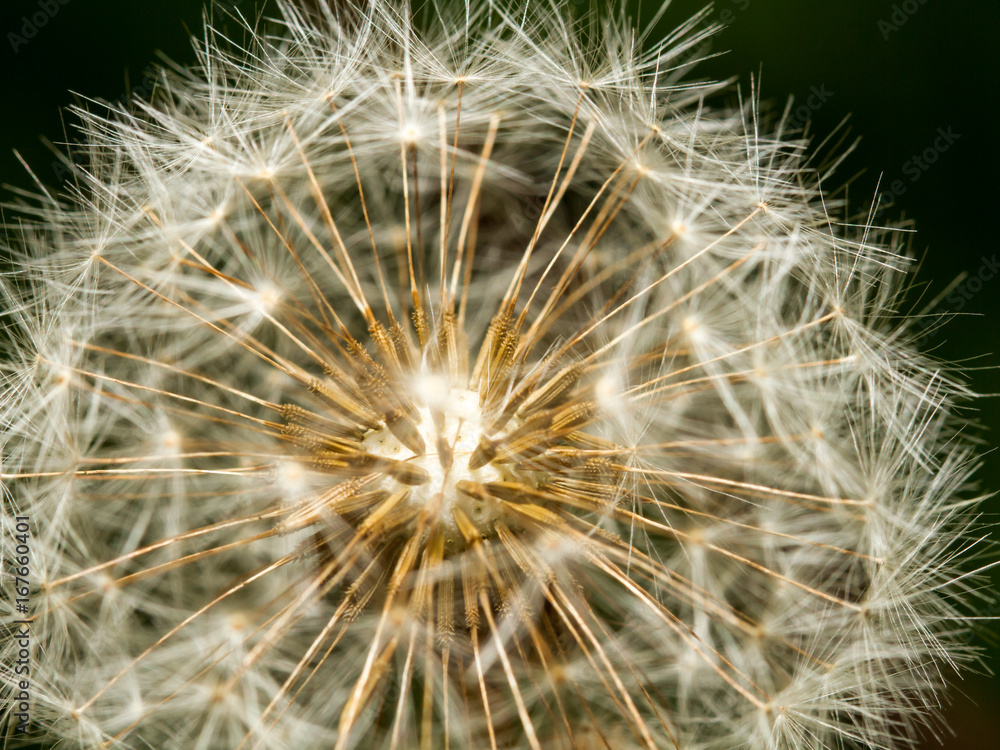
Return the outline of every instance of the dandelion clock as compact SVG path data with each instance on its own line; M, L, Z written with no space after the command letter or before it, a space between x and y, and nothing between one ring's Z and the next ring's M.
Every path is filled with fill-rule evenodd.
M2 465L5 560L3 671L10 736L67 748L426 750L475 748L701 750L907 747L933 712L948 669L975 659L968 643L973 455L953 413L967 392L913 345L912 323L896 314L910 264L897 232L837 218L845 207L823 194L798 122L760 116L753 94L731 110L690 73L714 27L702 13L656 44L621 21L574 18L561 4L481 2L458 7L361 0L319 8L283 2L278 27L248 26L239 45L211 28L197 44L198 65L160 70L153 90L118 108L81 110L72 189L43 192L17 216L4 277Z

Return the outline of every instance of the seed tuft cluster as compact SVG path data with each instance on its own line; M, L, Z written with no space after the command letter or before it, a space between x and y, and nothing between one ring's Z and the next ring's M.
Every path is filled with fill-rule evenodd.
M805 144L784 120L762 121L755 101L733 110L708 104L716 88L684 78L710 32L703 13L653 45L619 21L573 22L559 4L476 2L458 10L367 0L344 12L284 2L278 29L246 28L243 47L209 27L195 67L163 69L152 97L106 113L82 111L74 184L61 196L43 189L8 228L13 272L3 276L2 532L29 517L33 540L30 612L2 599L4 622L26 619L32 636L32 731L53 747L186 750L437 749L784 750L905 747L930 718L947 670L975 659L967 641L974 500L965 500L974 458L953 411L968 392L912 346L912 323L897 313L909 262L894 231L838 215L844 206L821 190ZM17 686L15 642L0 643L3 683Z

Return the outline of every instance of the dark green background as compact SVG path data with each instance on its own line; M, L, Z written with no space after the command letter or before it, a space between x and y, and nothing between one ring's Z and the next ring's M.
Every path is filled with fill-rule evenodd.
M705 63L698 71L708 78L736 77L747 91L751 73L760 73L762 99L782 104L789 94L804 102L814 87L833 93L812 115L813 130L822 136L831 133L848 114L849 139L863 138L839 173L840 182L850 181L849 202L859 210L871 203L881 174L883 188L901 179L907 188L887 215L916 219L912 251L924 260L917 277L929 300L963 274L976 275L1000 250L996 183L1000 177L1000 7L992 0L835 0L718 0L711 18L729 24L717 37L713 49L729 53ZM59 182L53 156L38 136L59 142L73 122L59 111L75 99L68 91L114 100L143 83L144 71L160 51L179 63L193 60L187 33L202 28L202 0L61 0L1 0L0 23L0 183L28 188L32 182L11 151L16 148L47 185ZM1000 275L990 280L958 310L948 295L935 311L957 315L943 330L930 332L924 343L946 361L961 361L974 388L983 393L999 393ZM991 677L967 677L957 685L947 717L952 731L927 740L926 747L995 750L1000 742L1000 683ZM911 158L934 144L939 128L949 128L961 137L914 182ZM985 447L993 446L1000 427L1000 398L986 398L977 403ZM15 53L9 33L21 34L25 17L42 10L42 2L59 10ZM703 0L675 0L653 35L654 39L705 5ZM1000 489L1000 460L988 453L979 476L983 490ZM660 3L627 1L631 15L648 19ZM980 641L1000 666L996 639L984 632ZM262 0L228 2L253 17ZM991 523L1000 503L992 501L985 506ZM906 18L896 30L879 22L891 22ZM1000 603L984 614L1000 615Z

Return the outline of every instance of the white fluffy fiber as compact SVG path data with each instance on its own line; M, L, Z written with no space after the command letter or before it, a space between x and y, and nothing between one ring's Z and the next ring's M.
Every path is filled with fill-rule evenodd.
M476 4L456 12L428 6L416 23L402 4L370 0L349 11L312 16L286 4L275 36L242 29L243 44L207 31L194 69L164 69L155 97L108 116L83 111L73 190L58 198L44 192L8 229L15 270L1 280L7 310L1 403L4 537L11 538L15 514L31 517L32 727L52 746L135 748L682 748L686 750L904 747L932 716L947 674L970 659L964 614L974 587L961 573L975 549L966 488L973 461L951 405L968 394L908 343L908 323L897 308L908 262L894 232L838 218L794 133L765 134L753 104L732 112L712 105L714 88L684 78L709 32L698 17L655 46L617 20L574 24L557 4ZM405 519L362 493L406 485L387 451L348 471L316 458L339 429L379 434L393 418L366 401L370 425L335 412L316 383L363 401L381 387L421 405L420 434L435 435L434 408L457 425L453 404L491 377L496 384L476 431L566 369L580 375L572 394L591 417L576 433L547 422L528 449L490 471L522 487L507 501L492 494L473 539L433 499L464 497L447 475L410 492ZM379 326L397 322L409 361L352 381L346 332L377 359ZM498 342L498 315L509 301L516 327L510 373L472 372L481 345ZM433 565L436 529L448 527L450 548ZM13 684L14 645L5 641L3 680ZM529 418L518 417L486 438L501 442ZM429 339L419 342L413 297L419 298ZM4 619L20 618L5 597Z

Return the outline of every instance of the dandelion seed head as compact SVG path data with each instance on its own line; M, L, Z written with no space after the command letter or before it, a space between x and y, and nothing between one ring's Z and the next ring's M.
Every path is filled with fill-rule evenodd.
M770 137L756 101L731 109L713 103L714 86L684 79L710 29L702 13L646 53L623 21L574 22L563 7L484 3L422 15L405 3L371 0L342 13L284 3L278 28L248 30L242 48L210 28L198 44L198 66L163 70L160 95L106 115L83 111L75 191L27 209L10 252L17 281L0 278L10 322L3 330L3 529L27 513L41 586L32 600L37 721L56 743L121 748L636 748L904 748L936 703L948 669L976 661L966 639L975 585L963 572L976 545L968 486L975 460L953 414L968 390L912 345L911 323L897 314L909 261L895 231L835 218L845 207L821 193L803 142Z

